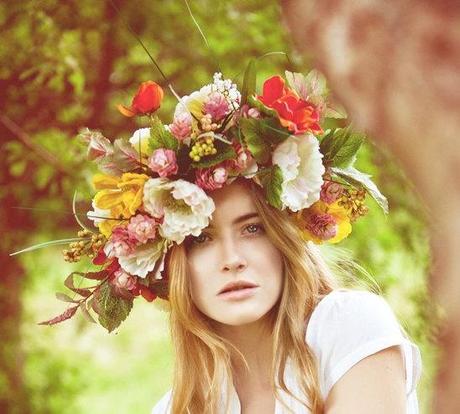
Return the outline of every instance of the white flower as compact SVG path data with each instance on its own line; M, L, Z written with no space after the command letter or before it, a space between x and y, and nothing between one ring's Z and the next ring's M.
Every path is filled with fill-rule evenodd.
M132 136L129 140L129 141L135 150L139 152L139 143L140 141L141 151L143 155L150 155L151 151L149 148L148 142L150 137L150 128L142 128L137 130L136 130Z
M272 162L280 167L283 174L283 178L281 200L283 204L283 208L288 207L291 211L296 212L310 206L320 198L320 193L323 182L322 176L325 172L325 168L322 162L323 155L320 153L318 140L310 133L297 136L289 136L287 139L277 146L272 156Z
M104 209L98 208L93 199L92 204L93 211L89 211L87 212L87 216L89 220L93 221L94 225L97 227L98 224L102 222L107 218L111 217L111 211L107 209Z
M144 185L143 194L143 201L144 209L151 214L154 218L159 218L163 217L164 213L164 208L169 198L169 185L170 181L165 178L153 178L146 181Z
M153 270L157 262L163 254L165 241L161 239L141 245L137 246L134 252L127 256L119 256L118 261L122 269L130 274L143 278L145 278L149 272Z
M186 236L192 234L198 236L203 228L207 227L215 207L213 200L197 185L181 179L173 181L160 178L155 178L147 181L144 187L144 195L143 202L145 210L153 216L159 218L163 218L162 222L159 227L159 231L160 235L168 240L181 244Z

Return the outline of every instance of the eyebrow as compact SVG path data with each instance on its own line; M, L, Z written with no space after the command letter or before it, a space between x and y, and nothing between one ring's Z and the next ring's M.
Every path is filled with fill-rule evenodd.
M233 220L232 225L235 225L245 221L251 218L260 216L258 212L251 212L240 216ZM208 228L213 228L214 226L210 223L208 226Z

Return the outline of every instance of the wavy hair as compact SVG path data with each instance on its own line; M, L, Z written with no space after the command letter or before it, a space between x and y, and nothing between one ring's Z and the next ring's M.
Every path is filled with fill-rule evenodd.
M290 214L285 210L281 211L269 205L266 200L261 188L251 180L242 179L243 184L250 186L252 196L268 237L282 255L284 272L282 293L278 301L268 314L272 336L273 356L271 367L272 386L275 397L279 396L275 383L275 378L283 390L299 401L314 414L322 413L325 407L321 395L315 357L305 341L306 326L312 312L318 302L327 294L340 286L319 254L316 248L303 240L299 230ZM227 396L230 396L230 387L233 381L232 368L232 361L239 357L248 366L242 354L227 340L216 333L209 318L202 314L194 304L191 297L190 279L187 275L187 250L184 242L171 248L166 259L166 276L169 280L170 322L171 336L175 354L172 394L172 414L212 414L218 412L223 384L223 379L227 378ZM284 374L288 357L292 361L298 383L305 399L300 399L289 390L284 381ZM229 411L227 398L225 412Z

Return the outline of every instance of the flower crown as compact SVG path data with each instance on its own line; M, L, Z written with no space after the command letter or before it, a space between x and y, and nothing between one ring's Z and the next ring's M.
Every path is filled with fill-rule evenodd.
M180 244L188 237L198 236L208 224L215 207L209 193L230 183L241 176L254 181L262 188L269 204L293 215L305 240L317 243L337 243L351 233L353 222L368 212L363 200L369 193L386 212L388 204L369 177L353 167L357 152L365 137L344 127L324 131L321 125L326 118L344 118L344 114L332 107L323 77L314 70L307 75L285 72L286 82L281 76L274 76L264 81L261 96L255 92L255 74L251 65L246 70L241 93L233 82L216 72L213 82L190 94L179 98L171 123L164 125L156 114L164 97L163 89L152 80L142 83L129 107L119 104L118 109L125 117L146 116L149 126L136 130L129 140L120 138L112 142L97 131L85 130L79 135L88 146L88 158L97 163L101 173L94 175L93 182L96 192L92 201L93 210L86 213L96 228L89 229L75 216L83 228L64 253L65 261L76 262L86 255L102 270L88 272L72 272L64 284L81 298L75 299L61 293L56 297L74 304L62 314L41 324L52 325L72 317L78 308L93 322L93 311L101 324L110 332L120 325L130 312L135 298L140 295L149 301L168 298L168 283L165 270L165 255L173 243ZM98 281L96 286L85 288L75 287L76 276Z

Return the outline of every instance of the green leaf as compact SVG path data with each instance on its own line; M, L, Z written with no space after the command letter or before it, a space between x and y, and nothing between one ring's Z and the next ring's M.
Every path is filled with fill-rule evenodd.
M343 169L339 168L332 168L332 171L337 175L353 186L363 186L372 197L382 209L387 215L389 210L388 206L388 202L385 196L379 191L377 187L373 182L370 175L363 173L353 167L348 167Z
M263 137L260 133L257 120L252 118L241 118L240 123L241 129L247 145L249 150L254 157L258 163L262 163L264 164L268 162L270 157L270 146L268 142L264 141Z
M248 96L253 95L256 89L256 59L251 59L248 64L245 71L243 80L243 84L241 93L242 95L241 102L241 106L247 102Z
M322 140L320 146L320 150L324 157L323 161L325 165L343 168L353 165L357 151L358 151L364 140L364 135L362 134L352 132L349 128L338 128L327 134Z
M278 120L273 118L260 119L248 118L242 118L240 121L241 130L250 151L259 163L266 163L269 161L271 150L271 144L276 145L285 140L290 134L289 132L280 125Z
M161 148L171 149L175 151L178 149L178 141L171 132L167 131L165 127L159 118L155 116L152 121L152 125L150 131L149 146L152 151Z
M97 296L98 308L100 311L98 319L101 325L108 330L109 333L115 329L124 321L131 311L133 304L133 299L126 299L115 295L107 281L100 286Z
M259 110L259 112L260 112L271 117L277 118L278 114L275 110L270 108L266 106L253 95L249 95L247 99L250 106L255 108Z
M282 209L282 203L281 198L283 178L282 170L278 165L274 165L271 170L270 174L269 179L265 187L266 197L269 203L275 208Z
M202 157L200 161L196 162L192 162L192 166L195 168L207 168L218 164L228 159L236 158L236 153L233 146L229 145L217 140L214 140L214 145L218 152L214 155L206 156Z

